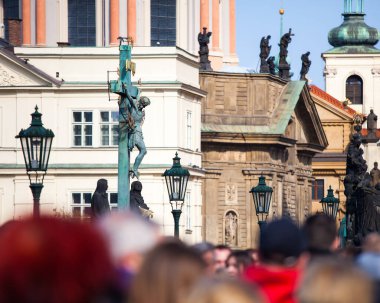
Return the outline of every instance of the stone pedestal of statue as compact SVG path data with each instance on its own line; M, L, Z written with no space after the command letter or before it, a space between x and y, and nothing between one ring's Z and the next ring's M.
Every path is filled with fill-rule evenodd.
M290 65L288 64L281 64L280 62L279 67L279 75L282 79L286 80L290 80Z

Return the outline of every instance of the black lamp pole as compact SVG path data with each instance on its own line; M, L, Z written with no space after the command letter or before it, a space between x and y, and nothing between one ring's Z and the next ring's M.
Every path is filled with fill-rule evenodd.
M44 177L47 171L52 142L55 134L49 129L44 128L41 118L42 114L38 112L38 106L35 107L35 112L31 114L32 120L30 126L27 130L22 129L16 137L20 139L26 168L26 171L30 181L30 186L33 196L33 216L37 219L40 215L40 197L43 186Z
M179 238L179 221L182 211L182 207L184 202L188 180L190 175L189 171L181 166L179 157L177 152L173 160L173 164L171 168L165 171L163 175L165 179L167 187L169 199L171 205L174 222L174 233L175 237Z
M260 176L258 185L250 190L250 193L252 193L255 208L257 217L258 219L258 224L260 228L261 231L264 224L265 226L269 210L273 191L272 187L267 186L265 182L265 178L264 176Z

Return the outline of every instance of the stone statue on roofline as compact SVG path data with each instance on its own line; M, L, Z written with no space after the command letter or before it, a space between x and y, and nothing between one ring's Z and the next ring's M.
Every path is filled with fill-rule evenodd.
M209 50L208 45L210 41L210 37L212 34L212 32L207 32L207 27L203 27L203 32L198 33L198 41L200 49L199 48L200 64L199 69L202 71L212 71L211 64L210 65L211 62L208 58L209 54Z
M260 73L268 73L270 72L268 62L266 61L270 53L271 47L269 44L269 41L271 37L269 34L267 37L262 37L260 44L260 61L261 59L260 68Z

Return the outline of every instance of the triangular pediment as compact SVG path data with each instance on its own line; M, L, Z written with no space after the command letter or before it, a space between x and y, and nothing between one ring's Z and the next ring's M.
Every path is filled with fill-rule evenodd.
M22 59L13 54L11 51L4 49L0 49L0 88L19 87L28 87L33 86L44 87L59 86L61 82L51 77L32 65L28 63L28 61Z
M319 116L322 121L331 121L348 122L352 122L353 117L358 113L354 110L348 106L346 106L341 102L318 87L313 85L311 88L311 95L315 103Z
M302 148L312 150L322 150L327 147L328 143L317 109L311 97L307 84L305 84L300 92L292 117L287 126L285 133L286 136L296 140L298 145Z

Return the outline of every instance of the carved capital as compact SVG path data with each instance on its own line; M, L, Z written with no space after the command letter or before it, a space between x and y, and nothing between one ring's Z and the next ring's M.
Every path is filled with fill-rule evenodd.
M324 76L327 77L335 77L337 73L337 72L336 68L325 68L323 74L324 72Z
M372 68L371 71L372 74L376 77L380 77L380 68Z

